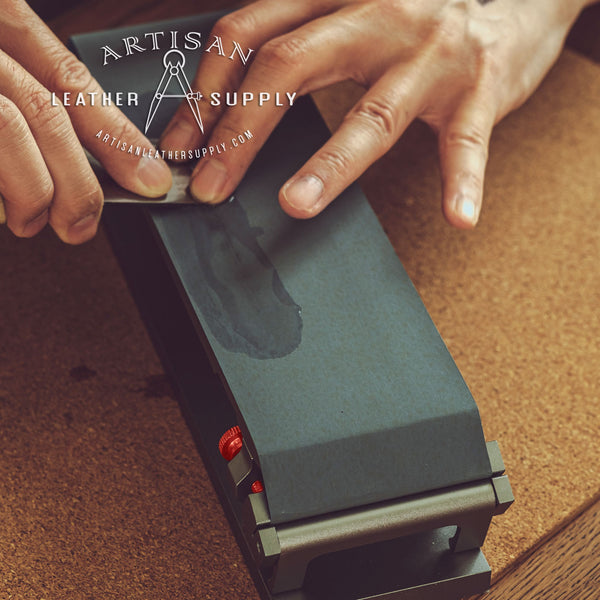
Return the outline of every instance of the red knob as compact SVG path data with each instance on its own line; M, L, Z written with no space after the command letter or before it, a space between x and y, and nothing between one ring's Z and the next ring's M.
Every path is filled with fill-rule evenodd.
M264 487L262 482L259 479L252 484L251 489L252 493L259 493L264 491Z
M219 442L219 450L222 456L228 461L232 460L238 453L241 449L243 444L243 437L239 426L234 426L223 434Z

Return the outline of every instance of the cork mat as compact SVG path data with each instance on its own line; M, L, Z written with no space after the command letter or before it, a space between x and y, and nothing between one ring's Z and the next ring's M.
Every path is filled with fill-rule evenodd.
M415 124L392 150L366 173L360 182L480 407L486 439L498 439L517 500L508 513L494 520L484 551L497 576L600 495L600 448L597 437L600 426L600 236L600 78L600 66L567 50L537 93L524 106L497 126L492 139L482 217L475 231L459 232L446 225L440 213L440 187L435 136L422 124ZM319 106L332 128L360 93L356 87L347 85L317 97Z
M136 600L258 598L178 408L177 404L103 234L78 249L61 245L49 230L32 240L17 240L4 229L0 233L0 568L0 599ZM499 440L518 501L510 511L495 521L484 550L497 574L507 569L599 495L600 481L597 435L600 425L598 367L600 363L600 276L598 271L600 203L600 68L567 51L533 100L502 123L494 133L483 216L476 232L458 232L444 223L439 207L439 186L434 137L421 125L412 127L402 141L361 179L366 192L480 406L487 438ZM328 121L334 125L355 92L344 87L318 97Z

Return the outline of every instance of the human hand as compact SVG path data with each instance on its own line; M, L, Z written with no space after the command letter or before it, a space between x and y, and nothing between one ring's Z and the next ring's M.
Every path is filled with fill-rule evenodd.
M1 0L0 23L0 205L3 201L7 225L19 237L32 237L49 222L60 238L68 243L81 243L91 238L96 232L103 202L102 191L85 155L82 144L101 162L112 177L124 188L148 197L158 197L167 192L171 185L171 171L162 160L136 157L120 151L96 138L100 129L135 146L152 148L151 144L115 105L101 106L102 90L83 64L68 51L23 0ZM63 107L59 102L52 106L51 91L61 100L64 92L70 92L72 100L83 92L87 105ZM89 93L97 93L95 106L91 106Z
M266 92L297 92L299 96L342 80L352 79L368 89L331 138L282 188L278 197L283 210L296 218L308 218L318 214L351 183L392 146L414 118L425 120L438 134L442 180L442 208L449 223L465 229L476 225L482 204L484 174L492 128L504 116L524 102L535 89L558 56L570 26L586 3L582 0L428 0L260 0L222 18L210 34L258 50L246 74L238 62L218 60L213 53L205 54L192 87L206 94L213 91ZM285 112L285 107L246 105L237 105L223 112L222 107L207 107L204 126L205 136L201 135L186 104L180 107L163 135L160 146L168 151L215 145L248 128L254 133L253 143L241 146L234 152L198 161L189 188L198 200L214 204L230 197L258 151Z

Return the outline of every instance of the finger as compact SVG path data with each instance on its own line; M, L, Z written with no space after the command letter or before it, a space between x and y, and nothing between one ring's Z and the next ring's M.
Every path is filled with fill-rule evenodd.
M487 163L489 142L496 115L495 102L485 94L475 93L463 101L447 123L441 129L439 135L439 145L443 190L443 212L450 224L460 228L473 228L479 219L482 203L485 168Z
M44 86L49 90L56 93L60 100L67 91L74 100L81 94L86 101L86 106L68 106L67 111L80 140L103 165L113 178L123 187L135 193L150 197L156 197L166 194L172 183L170 169L161 159L142 156L144 149L153 149L152 145L115 105L103 106L101 100L103 91L84 65L76 59L25 3L17 0L7 0L0 17L3 28L3 48ZM126 151L115 150L115 145L103 141L108 134L110 140L121 141ZM23 33L13 23L27 23L27 44L23 39ZM93 107L91 101L93 96L96 100ZM140 147L140 154L136 155L136 149Z
M49 214L48 210L52 201L54 190L52 179L39 149L25 119L13 102L3 96L0 96L0 168L0 187L4 201L4 210L8 227L19 237L30 237L38 233L48 222Z
M0 87L7 98L14 102L27 123L34 138L32 142L38 146L53 182L54 196L48 217L52 227L63 241L71 243L82 243L95 235L97 228L103 201L102 191L79 142L66 112L62 105L53 106L49 101L50 93L11 58L0 52Z
M423 78L421 66L417 63L408 66L398 67L385 75L363 97L346 117L338 130L331 138L282 188L279 195L279 202L284 211L295 218L309 218L318 214L392 146L421 110L423 101L430 86L430 81Z
M200 146L202 139L206 138L226 108L222 105L212 106L208 100L212 92L223 93L239 89L248 65L256 55L256 51L268 41L292 30L309 20L326 14L341 5L341 0L315 1L304 1L260 0L227 15L218 21L204 43L205 51L192 85L193 91L200 91L206 99L202 102L203 134L199 129L186 101L181 104L162 135L160 146L166 150L189 150ZM233 60L224 60L217 48L209 49L217 38L233 45L226 50L222 52ZM241 49L232 50L234 41L239 45Z
M193 196L202 202L217 203L230 196L264 143L295 99L302 94L347 78L357 50L345 28L345 21L334 16L326 16L310 22L299 29L270 41L261 48L238 93L238 99L244 98L246 94L252 94L256 100L244 106L241 102L227 110L215 128L206 147L218 147L222 144L230 149L220 154L218 158L201 158L194 172L190 184L190 190ZM253 139L249 143L233 148L232 140L246 130L252 131ZM272 100L279 96L281 107L273 102L261 105L257 100L260 93L267 94Z

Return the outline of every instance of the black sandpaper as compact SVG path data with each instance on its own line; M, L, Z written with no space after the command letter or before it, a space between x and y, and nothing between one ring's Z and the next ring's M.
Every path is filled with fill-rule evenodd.
M149 218L196 326L236 407L241 425L261 467L273 523L279 523L491 477L491 472L477 407L465 383L361 190L354 184L318 217L304 222L285 215L277 203L278 189L328 137L327 129L309 98L301 100L288 112L251 167L231 200L216 208L195 206L140 208L140 214ZM150 101L163 70L163 51L138 52L103 66L103 46L119 47L122 37L160 31L199 31L205 40L216 15L209 15L76 36L71 44L106 91L138 91L141 105L122 109L143 129ZM158 136L177 103L164 101L152 125L151 136ZM186 70L190 81L204 49L186 52Z

